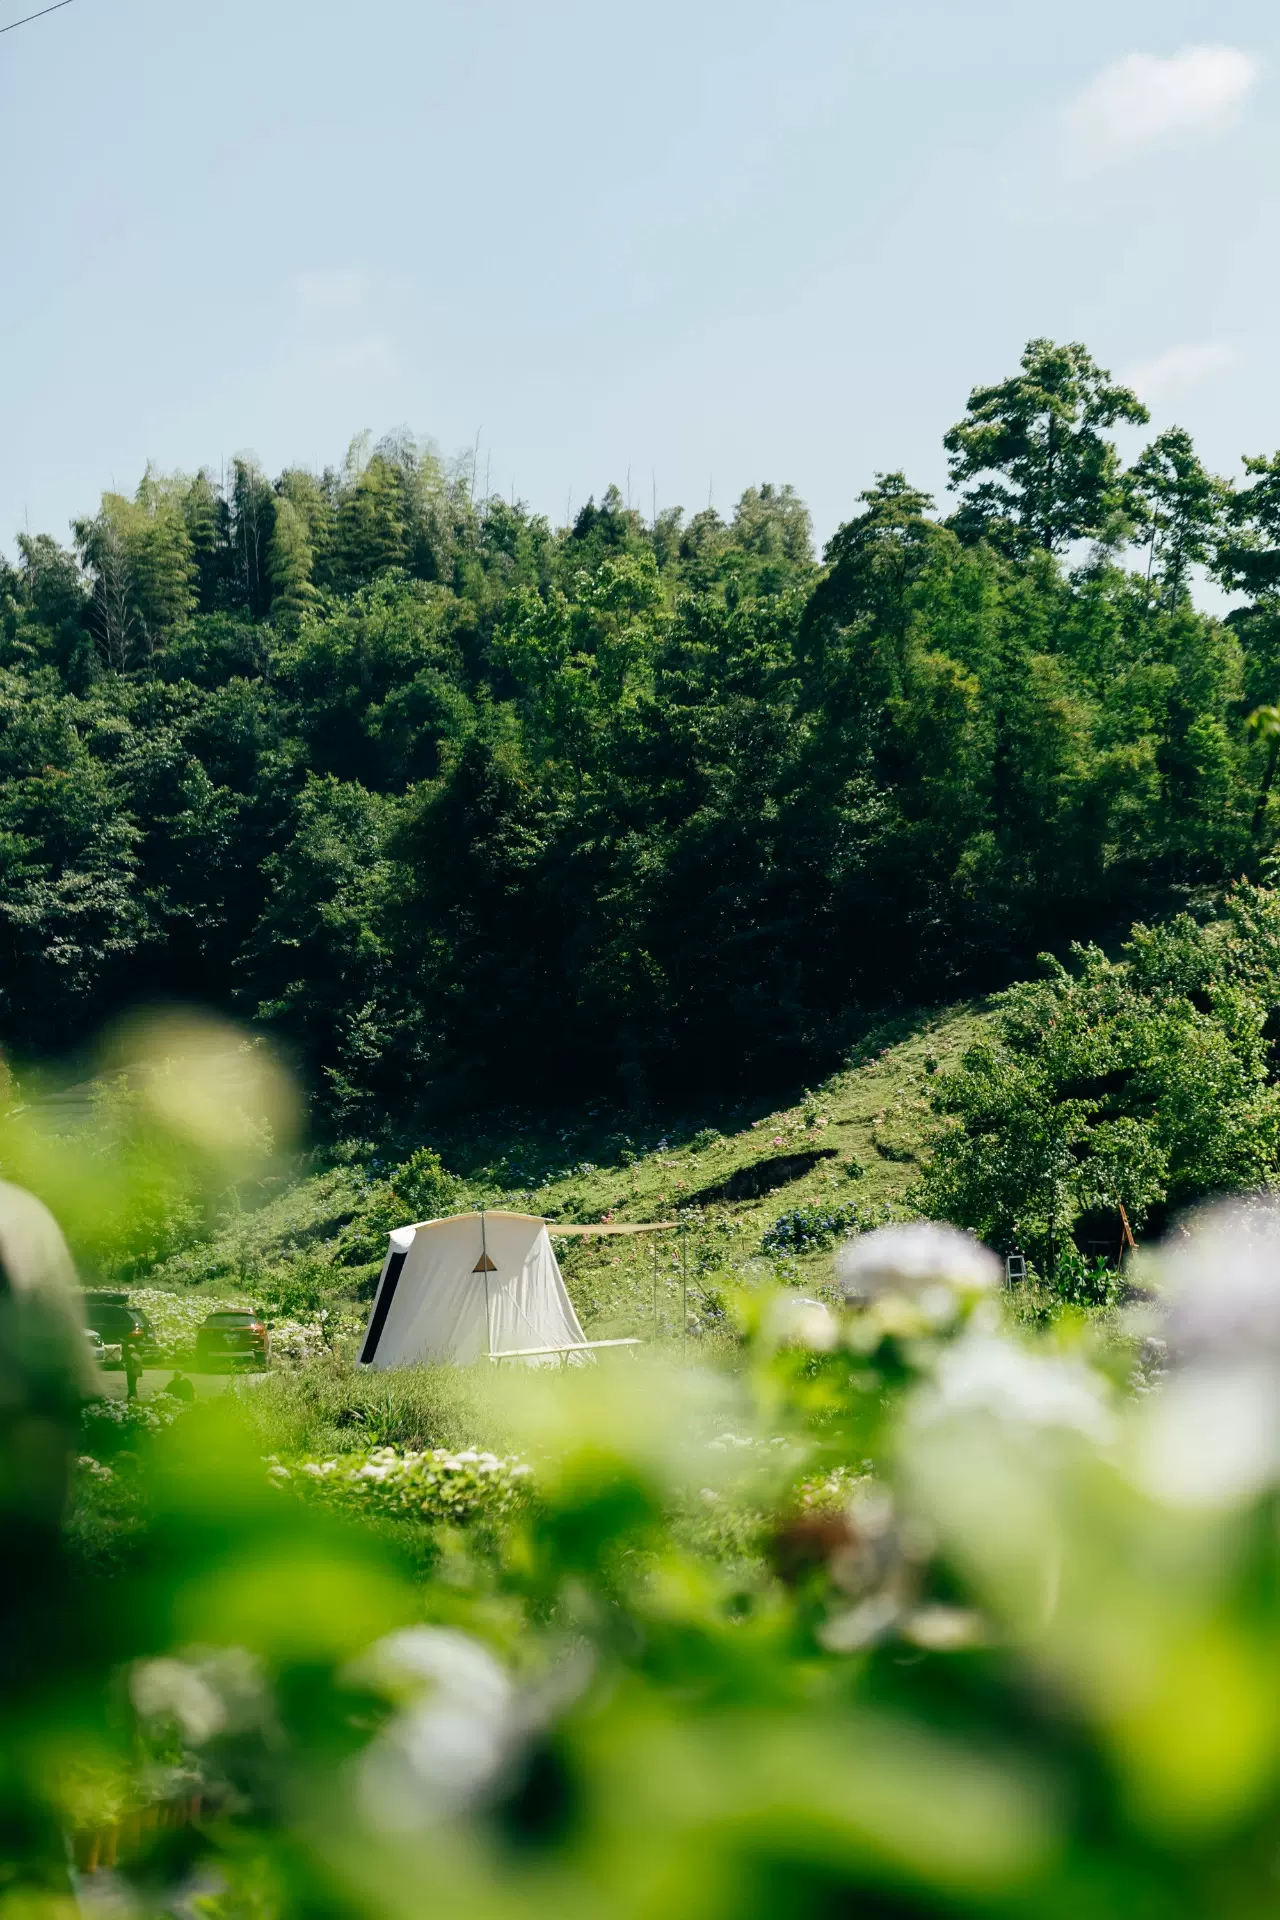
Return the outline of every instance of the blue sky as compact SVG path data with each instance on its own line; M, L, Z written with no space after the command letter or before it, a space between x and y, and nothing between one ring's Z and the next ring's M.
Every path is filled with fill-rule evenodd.
M1280 444L1280 360L1272 345L1280 277L1280 12L1255 0L1077 0L1067 9L1014 0L652 0L642 9L528 0L219 0L77 0L59 13L0 39L0 163L6 202L0 332L0 546L25 525L59 533L109 485L132 490L146 462L192 470L252 449L267 468L338 461L353 433L408 425L454 455L480 439L480 477L557 518L614 480L640 504L729 507L752 481L791 481L810 503L820 538L849 516L876 470L904 465L919 485L945 484L940 438L974 384L1009 373L1029 335L1078 338L1139 387L1160 424L1184 423L1219 471Z

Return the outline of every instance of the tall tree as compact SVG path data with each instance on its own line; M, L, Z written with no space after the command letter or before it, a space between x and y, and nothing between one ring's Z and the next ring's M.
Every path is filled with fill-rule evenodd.
M1280 451L1270 457L1262 456L1244 457L1243 464L1252 484L1237 490L1230 498L1226 525L1216 557L1215 571L1227 587L1242 589L1256 600L1274 604L1280 599Z
M232 512L231 546L234 559L234 602L256 618L261 618L269 611L271 599L269 556L274 519L275 497L269 483L255 461L247 456L235 459L231 502Z
M1210 474L1198 459L1189 433L1176 426L1161 433L1125 474L1125 497L1136 543L1145 550L1147 586L1159 588L1159 597L1171 603L1185 592L1191 567L1204 563L1219 546L1230 492L1225 482Z
M276 487L277 497L287 500L300 520L312 555L312 578L318 587L332 587L335 583L333 568L336 527L338 480L331 468L321 478L303 469L291 468L281 474Z
M312 580L314 560L305 521L286 494L281 493L276 499L269 561L272 586L272 610L277 622L288 631L295 631L316 604L317 596Z
M338 555L346 585L353 586L368 582L387 569L404 567L408 552L408 535L402 474L382 454L376 453L343 491L338 513L337 536Z
M135 496L135 511L125 525L130 547L134 595L148 651L154 651L172 628L188 618L195 608L198 572L192 549L192 537L182 508L187 483L162 477L149 468Z
M117 495L104 495L98 515L74 522L76 546L93 582L91 617L94 633L108 666L118 672L127 669L133 662L140 640L140 625L133 589L132 559L125 530L129 504Z
M191 482L183 497L182 506L196 572L196 582L199 610L208 613L226 605L231 556L230 549L231 518L229 506L220 487L203 467Z
M999 384L972 390L964 418L944 437L952 489L968 488L953 523L964 538L990 537L1023 553L1037 546L1058 554L1077 538L1106 536L1122 503L1117 454L1105 431L1120 422L1145 424L1150 416L1134 392L1115 383L1079 342L1061 346L1041 337L1028 342L1017 374Z

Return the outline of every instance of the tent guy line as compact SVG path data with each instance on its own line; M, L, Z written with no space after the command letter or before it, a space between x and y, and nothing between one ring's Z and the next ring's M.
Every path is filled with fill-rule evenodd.
M551 1235L561 1237L600 1237L612 1235L633 1235L665 1231L682 1230L683 1222L587 1224L563 1224L548 1220L546 1224Z

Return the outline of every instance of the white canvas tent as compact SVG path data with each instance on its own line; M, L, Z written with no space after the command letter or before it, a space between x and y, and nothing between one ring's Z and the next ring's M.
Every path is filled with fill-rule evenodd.
M579 1348L585 1360L595 1344L588 1342L571 1303L542 1218L504 1211L453 1215L393 1230L361 1351L361 1363L379 1370L433 1360L466 1364L490 1358L574 1357Z

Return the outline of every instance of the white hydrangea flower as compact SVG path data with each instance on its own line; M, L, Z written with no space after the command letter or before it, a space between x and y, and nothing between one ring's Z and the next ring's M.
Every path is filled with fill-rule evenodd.
M786 1291L777 1294L769 1305L766 1322L766 1334L776 1345L802 1347L815 1352L831 1352L839 1342L840 1330L836 1316L825 1303Z
M939 1291L969 1296L985 1293L1000 1285L1001 1267L997 1257L972 1236L946 1224L924 1221L890 1225L858 1236L844 1244L837 1257L836 1272L839 1285L851 1301L866 1303L891 1292L927 1302L931 1317L938 1317Z
M1215 1206L1193 1217L1185 1236L1161 1249L1156 1270L1170 1343L1177 1355L1187 1358L1209 1357L1254 1359L1261 1353L1280 1361L1280 1207L1270 1196Z
M1256 1363L1195 1364L1143 1400L1133 1436L1130 1476L1143 1491L1167 1505L1191 1509L1233 1507L1257 1496L1280 1475L1280 1412L1274 1368L1265 1357Z
M413 1831L473 1804L497 1779L521 1730L513 1682L491 1652L470 1636L452 1629L422 1626L402 1630L380 1641L349 1670L349 1679L400 1702L400 1710L359 1759L359 1793L369 1824L388 1832Z
M917 1395L912 1414L917 1425L929 1425L952 1415L982 1413L1028 1427L1073 1429L1094 1443L1107 1444L1115 1436L1116 1424L1104 1381L1079 1358L1035 1351L1014 1341L983 1331L958 1340L939 1355L931 1383Z
M197 1668L182 1659L160 1657L136 1663L129 1675L129 1689L134 1708L142 1719L163 1718L175 1720L191 1745L203 1745L226 1725L226 1711L217 1691Z

